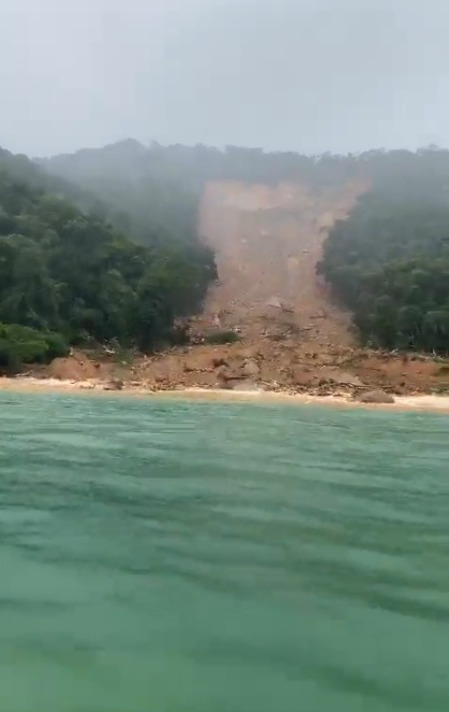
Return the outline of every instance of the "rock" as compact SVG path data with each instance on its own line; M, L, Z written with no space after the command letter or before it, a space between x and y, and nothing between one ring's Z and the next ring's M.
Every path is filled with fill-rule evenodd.
M104 390L111 391L123 390L124 384L123 380L119 379L112 379L104 388Z
M226 366L223 365L218 369L217 374L217 379L220 381L226 381L231 380L232 376L229 370Z
M241 382L231 379L227 380L219 380L217 384L220 389L225 390L232 390Z
M287 303L278 297L274 296L268 300L267 299L266 305L268 307L291 313L294 311L292 305Z
M340 386L346 386L355 388L359 387L363 387L363 383L361 379L357 376L351 373L344 371L329 369L322 369L322 372L324 372L326 380Z
M96 387L94 383L88 382L80 382L78 385L79 388L83 390L92 390Z
M295 386L303 386L314 385L318 380L317 374L306 367L294 367L292 370L292 376L291 380Z
M252 359L245 360L242 370L244 376L251 379L260 377L260 368L256 361Z
M278 309L282 309L283 308L283 304L282 300L278 297L274 296L267 300L266 305L267 306Z
M316 395L323 397L333 395L333 389L327 384L320 384L316 391Z
M239 381L235 382L231 381L232 389L238 391L250 391L254 392L262 390L259 385L252 380L248 379L248 380Z
M222 367L222 366L227 367L228 365L227 361L222 357L213 357L212 362L213 368L217 368Z
M246 348L241 351L241 357L245 360L249 359L253 359L257 356L261 356L261 354L258 354L256 350L253 348Z
M360 402L367 404L390 404L395 403L394 397L390 394L384 391L379 389L358 394L354 399Z
M231 372L230 369L222 365L217 372L217 383L220 388L233 389L232 381L236 382L241 380L237 374Z

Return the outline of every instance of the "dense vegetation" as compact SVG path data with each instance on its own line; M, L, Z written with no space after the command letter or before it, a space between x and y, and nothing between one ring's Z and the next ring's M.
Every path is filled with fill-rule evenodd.
M174 234L190 235L195 232L198 199L205 182L226 180L277 185L281 182L301 182L320 192L337 188L342 182L359 179L377 184L403 185L418 178L423 186L426 178L446 180L449 172L449 152L430 147L416 152L401 150L390 151L374 150L359 154L307 156L291 152L265 152L261 149L229 146L222 150L202 145L192 147L177 145L163 147L156 143L147 148L135 140L127 140L98 149L83 149L73 154L63 154L40 162L49 174L59 176L83 188L89 194L101 198L108 213L114 212L116 218L124 220L131 229L142 237L153 228Z
M47 363L59 356L66 356L69 350L67 344L61 335L48 331L41 331L28 327L12 324L0 324L0 371L14 372L20 369L23 364L34 363Z
M70 195L78 204L86 202L86 192L64 181L47 176L23 156L15 156L0 150L0 368L16 368L23 362L46 360L66 352L68 344L116 340L123 344L145 350L170 337L176 318L193 312L199 308L210 280L216 276L212 254L190 235L183 240L156 234L143 246L131 241L99 215L103 207L92 198L92 211L88 215L65 196Z
M95 212L103 217L108 216L116 228L122 230L139 243L147 245L184 244L197 245L197 225L198 205L203 183L201 179L193 172L190 164L187 168L177 155L173 159L169 149L146 149L136 141L129 140L99 149L85 149L71 155L61 155L40 163L50 175L55 174L81 187L91 196L97 196ZM78 204L86 207L85 196Z
M336 224L325 243L323 260L318 267L343 301L354 312L354 319L364 342L379 347L431 351L447 355L449 348L449 166L446 165L446 176L436 173L427 176L410 174L399 178L396 182L378 186L361 198L347 220Z

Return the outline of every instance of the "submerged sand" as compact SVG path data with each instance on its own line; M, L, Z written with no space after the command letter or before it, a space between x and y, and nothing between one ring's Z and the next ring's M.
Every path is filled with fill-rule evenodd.
M449 396L444 396L429 394L420 394L405 396L397 396L393 404L363 404L354 400L351 394L346 392L325 396L304 393L294 394L283 392L266 391L262 389L244 390L206 389L197 387L155 391L141 386L124 387L118 390L110 389L106 383L94 380L84 381L64 380L48 378L22 377L8 378L3 376L0 380L0 392L64 392L120 395L162 398L186 398L198 400L238 402L285 403L301 405L327 405L341 407L376 409L425 411L449 413Z

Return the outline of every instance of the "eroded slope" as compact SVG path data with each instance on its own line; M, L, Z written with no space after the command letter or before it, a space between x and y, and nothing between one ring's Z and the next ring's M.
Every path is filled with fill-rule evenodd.
M324 283L316 276L315 267L321 255L322 245L329 229L336 220L344 218L366 186L353 183L326 190L314 191L302 185L284 184L273 186L224 182L207 184L203 195L200 214L200 235L215 250L220 283L211 290L206 307L207 318L217 320L217 314L222 325L240 327L246 338L253 340L290 323L305 340L320 343L350 344L349 318L333 302Z

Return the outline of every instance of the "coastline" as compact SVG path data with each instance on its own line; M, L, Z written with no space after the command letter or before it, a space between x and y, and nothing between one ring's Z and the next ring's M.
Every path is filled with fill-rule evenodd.
M350 392L340 392L330 395L321 396L311 393L290 393L286 391L269 391L261 389L249 390L233 390L195 387L153 390L142 385L128 386L121 388L111 388L105 381L91 380L81 381L50 378L39 378L27 376L19 376L11 378L5 377L0 378L0 393L7 392L37 393L41 392L89 393L99 395L140 396L138 397L173 398L226 402L281 403L295 405L323 405L335 407L356 408L381 410L449 413L449 395L445 396L423 393L405 396L395 396L395 403L369 404L354 400Z

